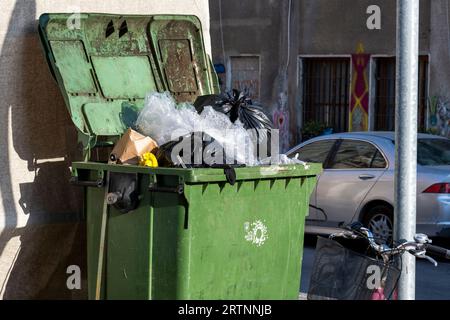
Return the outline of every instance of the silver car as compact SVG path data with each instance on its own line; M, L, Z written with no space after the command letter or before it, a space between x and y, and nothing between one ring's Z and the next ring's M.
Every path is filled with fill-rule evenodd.
M318 178L318 182L310 200L311 205L305 231L309 233L327 234L335 231L341 225L356 221L360 221L374 233L375 237L388 240L392 239L393 227L395 136L393 132L362 132L360 133L341 133L316 137L297 146L286 153L290 157L296 156L305 162L318 162L323 164L324 171ZM433 236L450 237L450 140L442 137L425 134L418 134L417 179L417 231Z

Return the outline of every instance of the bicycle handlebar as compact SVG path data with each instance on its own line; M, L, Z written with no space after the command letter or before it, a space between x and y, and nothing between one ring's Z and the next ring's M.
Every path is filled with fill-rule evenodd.
M449 250L445 248L433 245L426 245L426 251L435 255L441 258L450 259L450 250Z
M337 236L342 236L354 239L358 237L364 237L369 243L372 248L382 256L385 261L389 256L393 256L407 251L418 258L423 258L428 260L436 266L437 262L433 259L427 256L426 251L442 258L450 259L450 250L438 246L430 245L431 241L425 234L416 234L414 241L406 241L395 247L391 248L384 244L377 244L371 231L359 223L353 223L347 227L347 231L332 235L332 237Z

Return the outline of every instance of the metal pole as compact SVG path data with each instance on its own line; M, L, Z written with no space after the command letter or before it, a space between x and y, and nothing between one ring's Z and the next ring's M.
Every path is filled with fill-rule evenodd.
M394 238L412 240L416 230L416 207L417 129L418 68L418 40L419 18L419 0L397 0L397 45L396 76L395 149L395 212L394 221L395 225ZM399 300L415 300L415 257L406 252L403 257L402 271L399 283L398 296Z

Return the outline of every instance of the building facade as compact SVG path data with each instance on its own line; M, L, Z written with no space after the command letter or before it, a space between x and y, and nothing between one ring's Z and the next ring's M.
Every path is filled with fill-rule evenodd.
M223 91L235 88L248 91L252 98L261 102L271 116L282 137L282 149L286 149L302 140L302 130L317 124L332 128L334 132L380 130L394 130L395 118L396 1L388 0L277 0L210 0L211 31L213 63L225 66L220 76ZM450 137L450 73L450 27L448 18L450 9L448 0L420 0L418 127L421 132L430 132Z

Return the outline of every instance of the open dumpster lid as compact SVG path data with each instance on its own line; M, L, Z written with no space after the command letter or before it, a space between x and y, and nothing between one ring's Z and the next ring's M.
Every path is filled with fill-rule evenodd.
M201 25L198 17L187 15L162 15L148 16L97 14L82 13L80 14L42 14L39 20L39 33L50 69L60 88L73 121L80 132L86 148L91 148L99 144L100 140L107 143L115 141L127 128L133 124L138 112L143 106L145 95L152 91L170 91L178 102L194 102L197 96L219 92L217 76L205 51ZM100 135L105 138L97 139Z

